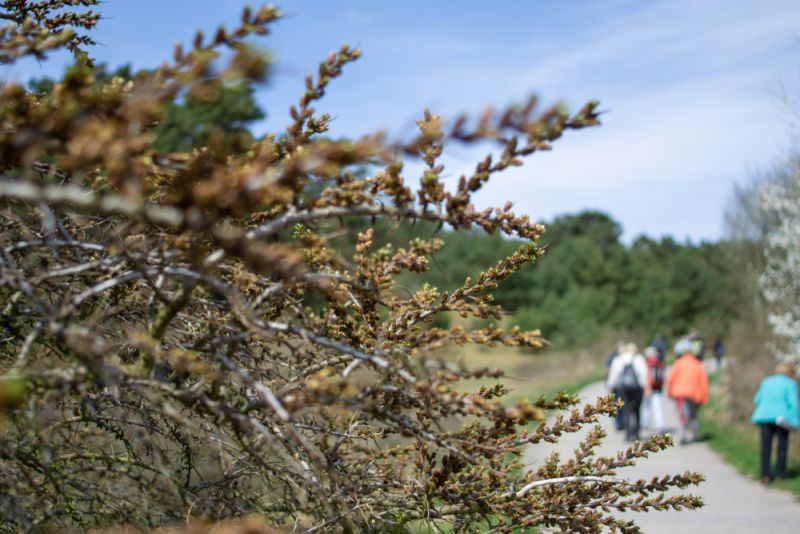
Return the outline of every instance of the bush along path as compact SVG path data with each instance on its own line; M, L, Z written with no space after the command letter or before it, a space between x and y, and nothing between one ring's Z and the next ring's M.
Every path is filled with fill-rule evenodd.
M692 488L692 493L701 497L705 504L702 509L679 513L672 511L653 511L646 513L619 513L622 518L635 520L644 533L721 533L730 534L763 532L771 534L800 533L800 503L790 493L765 486L742 475L733 467L724 462L706 443L697 442L682 446L678 445L618 472L619 477L631 480L648 479L668 473L677 473L689 470L703 473L707 480L698 487ZM563 436L557 444L542 444L531 447L526 453L525 464L534 467L541 464L555 450L563 460L573 456L573 451L588 432L588 427L580 432ZM605 456L614 456L628 447L622 432L615 431L612 418L603 417L601 425L608 435L599 447L598 454ZM603 382L596 382L582 389L578 394L582 403L589 403L607 393ZM672 433L677 443L678 415L673 402L666 399L664 406L667 431Z

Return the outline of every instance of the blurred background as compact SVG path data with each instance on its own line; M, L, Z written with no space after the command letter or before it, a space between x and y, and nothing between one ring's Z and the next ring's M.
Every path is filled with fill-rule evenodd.
M546 257L512 277L494 296L511 312L505 318L465 325L475 327L496 323L541 329L554 346L538 361L515 349L500 349L501 357L466 348L451 357L504 366L516 380L517 396L542 388L573 388L599 377L603 362L617 340L634 339L643 347L660 333L669 343L695 329L710 348L718 338L728 347L726 372L715 377L715 401L705 415L709 440L746 472L756 471L755 434L747 425L754 391L762 377L770 373L776 357L798 357L800 295L792 271L770 272L770 257L790 258L799 245L789 238L800 217L774 203L775 198L799 200L797 123L800 91L800 14L795 1L675 0L660 2L517 2L329 1L293 0L280 4L285 15L272 36L253 43L273 59L271 75L265 86L232 88L213 110L196 102L176 101L158 135L162 148L178 147L214 128L256 136L283 129L289 121L288 107L303 90L303 76L343 43L360 47L365 55L332 84L321 106L334 117L330 136L355 138L380 129L393 139L409 138L426 107L448 120L465 111L476 117L487 105L498 109L536 93L544 106L562 103L575 110L593 98L601 101L603 127L569 134L548 153L539 154L493 181L477 196L479 207L500 206L511 199L516 211L548 224ZM211 36L219 24L233 24L245 3L238 0L109 1L105 4L94 53L108 72L130 77L137 69L152 69L171 56L176 36L188 43L198 28ZM501 237L442 230L445 244L429 277L404 280L410 289L427 281L449 290L521 244ZM22 63L0 69L1 78L28 81L44 90L72 59L56 55L52 61ZM486 147L463 148L452 144L444 153L445 175L451 183L470 170ZM435 227L393 228L387 239L400 243ZM408 178L420 174L419 162L409 161L404 172ZM789 317L789 328L776 329L776 318ZM800 494L797 479L784 482Z

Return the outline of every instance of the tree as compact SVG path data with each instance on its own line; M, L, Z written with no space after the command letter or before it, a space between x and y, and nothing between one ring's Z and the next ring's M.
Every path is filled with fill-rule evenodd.
M617 409L609 397L579 411L570 395L503 405L503 385L466 393L455 385L461 379L500 375L488 369L458 369L434 357L431 348L468 343L542 346L537 331L433 327L435 316L447 312L482 318L502 313L486 293L543 252L536 242L544 228L510 209L476 211L470 198L489 178L573 130L598 124L595 102L570 115L561 107L539 110L533 100L472 122L462 117L446 128L440 117L426 112L413 139L391 144L378 134L351 141L323 138L330 118L314 109L328 86L360 52L345 45L322 62L317 77L309 77L286 131L231 144L197 138L198 146L170 151L156 145L157 133L177 95L217 102L222 80L262 81L266 59L244 44L247 37L266 33L279 15L275 8L244 9L240 27L219 30L210 41L200 34L159 69L98 84L90 63L80 59L48 93L30 92L16 83L0 87L0 198L2 202L0 396L4 425L0 439L0 528L7 531L105 527L124 523L144 528L184 522L188 516L212 520L257 514L272 527L311 531L409 531L426 525L463 531L549 525L576 532L594 532L601 524L627 533L638 529L608 511L698 507L699 498L664 492L701 481L694 472L640 482L617 479L616 470L669 445L668 436L635 443L614 458L597 457L593 451L604 433L595 427L571 459L550 458L531 471L518 461L525 446L578 429ZM402 248L375 245L379 222L414 221L516 236L523 243L511 254L446 293L424 284L410 295L396 286L399 273L425 273L440 240L414 237ZM6 62L83 42L68 30L53 32L52 21L82 16L64 6L94 6L96 1L3 2L3 18L15 20L0 33L0 55ZM501 157L485 159L451 191L444 191L438 159L447 140L498 145ZM355 251L347 257L325 233L339 219L371 223L357 235ZM416 189L407 184L398 154L421 158L427 166ZM552 423L544 422L549 410L570 410ZM225 66L216 62L225 48L231 52ZM36 18L13 19L34 9Z
M800 168L795 160L790 160L787 173L779 180L767 181L761 185L758 197L759 207L772 224L767 227L763 244L764 266L758 277L759 286L767 304L767 319L779 341L774 351L779 358L800 364L800 281Z
M156 126L152 131L155 136L153 143L154 148L162 152L188 151L196 147L208 146L214 144L235 144L241 147L252 144L253 138L248 128L251 123L265 117L263 110L256 103L253 93L253 88L247 80L240 80L233 83L213 80L213 85L196 94L181 95L163 109L163 115ZM116 77L128 83L136 78L130 63L110 71L105 63L93 67L93 76L99 87L107 85ZM47 76L29 81L28 85L33 92L43 94L50 93L55 86L55 81Z
M168 105L164 111L164 117L153 131L156 137L154 148L164 152L184 151L218 142L236 143L242 146L252 145L252 136L247 128L250 123L265 117L264 113L256 103L253 94L253 88L247 83L226 84L221 82L216 88L219 94L207 95L187 95L183 101Z

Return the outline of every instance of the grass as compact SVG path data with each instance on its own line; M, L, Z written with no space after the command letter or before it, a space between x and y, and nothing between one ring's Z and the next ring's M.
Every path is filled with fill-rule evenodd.
M460 382L459 389L471 391L475 391L481 386L490 386L502 381L512 391L504 398L504 404L513 404L525 398L535 399L543 395L549 397L561 391L571 394L575 394L586 386L603 378L604 351L595 347L570 351L565 350L559 351L552 350L541 353L528 353L512 347L502 347L488 348L471 345L461 347L451 347L452 353L443 355L446 359L461 364L470 369L486 368L503 370L506 376L498 380L492 379L471 380ZM415 522L407 526L417 533L432 533L436 531L420 522ZM535 528L517 529L511 531L516 534L533 534L539 531ZM491 514L487 519L486 531L497 520ZM445 523L437 525L439 532L449 532L449 526Z
M760 480L760 449L758 428L749 422L731 421L726 408L725 395L715 376L712 380L710 402L700 412L701 427L704 438L713 450L719 454L721 458L743 474L755 480ZM787 462L788 479L772 483L771 487L790 491L800 499L800 458L792 457L791 450ZM789 441L800 438L796 433L790 433ZM773 449L773 466L775 460Z
M551 396L560 391L574 394L587 385L603 378L603 352L589 349L564 350L558 351L552 350L540 353L528 353L512 347L501 347L489 348L468 345L464 347L455 347L451 355L444 355L447 359L461 364L470 369L488 368L504 370L505 376L499 379L468 380L460 382L459 389L473 391L482 386L490 386L499 382L505 384L511 391L504 399L505 404L513 404L525 398L537 398L542 395Z

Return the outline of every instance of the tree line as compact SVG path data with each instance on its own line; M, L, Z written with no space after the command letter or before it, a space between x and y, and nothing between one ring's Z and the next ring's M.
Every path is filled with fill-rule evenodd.
M547 230L539 241L547 252L491 292L494 298L508 313L505 319L491 318L474 321L474 325L506 323L529 329L539 329L549 341L561 347L580 347L612 331L625 331L643 338L659 333L668 338L679 336L694 328L701 328L708 338L726 334L733 320L738 317L742 295L735 273L735 247L728 241L694 243L677 241L671 237L653 238L641 235L628 244L621 242L622 226L610 215L593 209L560 216L543 222ZM154 130L154 146L165 152L182 151L209 145L245 146L256 138L250 127L267 114L256 101L251 83L244 79L233 83L216 83L212 89L216 93L213 99L196 94L184 94L166 106L162 120ZM444 290L454 290L468 278L493 265L499 255L510 255L524 242L511 237L474 230L457 230L424 221L394 222L375 238L383 246L401 245L416 238L438 237L444 244L433 256L431 270L423 275L404 273L400 278L410 287L418 288L423 282ZM333 244L354 252L358 232L384 221L354 218L327 225ZM98 86L116 78L133 81L138 73L129 63L113 69L102 63L93 70ZM29 81L30 90L42 94L50 92L56 83L52 78L44 77ZM335 183L331 180L321 180L313 194ZM354 172L363 175L370 173L368 163ZM438 325L448 324L447 316L438 317Z
M571 347L584 345L610 332L625 331L643 338L660 333L667 338L678 337L693 328L700 328L707 338L725 334L737 316L742 295L736 280L732 245L726 241L698 243L680 242L668 236L658 239L641 236L628 243L621 241L622 226L609 215L598 211L584 211L579 213L562 215L544 223L547 229L539 241L547 252L491 291L494 299L510 313L502 319L491 318L484 322L501 322L526 328L539 328L545 338L561 347ZM435 255L431 271L425 276L406 280L409 285L426 283L450 291L481 270L491 266L497 254L510 254L520 243L514 239L472 231L440 231L436 234L444 243ZM435 232L435 226L416 225L394 230L398 239Z
M621 241L622 227L610 214L589 210L578 213L562 215L544 223L547 229L540 242L548 251L532 264L526 266L491 293L499 304L510 313L504 321L527 329L538 328L548 340L564 348L584 345L611 331L626 331L645 337L659 333L669 338L681 335L692 328L702 328L708 338L725 334L738 313L738 301L742 296L734 277L733 250L729 242L680 243L671 237L653 238L642 235L627 245ZM255 139L249 127L267 115L255 100L253 87L245 79L235 83L218 83L213 101L189 93L166 105L164 117L154 131L154 146L167 153L212 144L245 145ZM440 250L435 253L431 270L423 276L405 274L401 278L412 288L426 282L440 289L453 290L469 277L493 265L499 255L508 256L522 244L521 240L479 231L456 231L434 224L420 221L395 223L385 228L386 234L376 238L382 245L403 244L412 239L435 236L444 242ZM328 225L330 234L343 233L342 239L332 238L337 245L354 251L356 235L377 221L355 218ZM102 64L94 68L96 84L104 84L116 77L130 82L137 75L131 64L112 69ZM32 91L43 94L52 90L55 80L43 76L28 83ZM333 181L322 181L315 192L321 191ZM369 165L355 171L368 174ZM498 319L488 318L484 324L498 323ZM444 324L448 318L441 317L438 324Z

